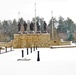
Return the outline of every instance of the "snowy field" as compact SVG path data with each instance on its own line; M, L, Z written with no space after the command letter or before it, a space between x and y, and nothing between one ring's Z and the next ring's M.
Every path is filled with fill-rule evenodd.
M30 48L29 51L29 55L26 54L26 48L22 49L12 49L15 51L8 52L6 53L0 54L0 75L76 75L76 48L58 48L54 49L48 48L38 48L35 52L34 50L31 54L30 52ZM22 50L24 50L24 58L28 58L32 60L29 61L17 61L17 60L22 58L21 51ZM40 51L40 60L38 63L37 58L37 51ZM7 50L9 51L9 49ZM2 52L4 52L3 50Z

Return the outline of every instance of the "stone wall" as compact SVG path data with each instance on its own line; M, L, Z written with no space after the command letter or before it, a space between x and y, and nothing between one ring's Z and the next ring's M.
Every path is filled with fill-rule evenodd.
M12 42L0 42L0 47L8 47L8 48L12 46Z
M43 48L52 46L57 45L61 45L61 43L62 45L61 40L57 39L58 40L50 40L51 38L50 39L50 34L46 33L47 34L16 34L14 35L13 46L15 48L20 48L29 47L27 48L35 46L42 48L43 46ZM64 44L70 44L70 42L66 43L68 42L64 42Z
M14 34L14 40L10 42L0 43L0 46L7 46L8 47L13 46L13 48L23 48L27 47L27 48L35 46L42 48L46 48L44 47L50 48L50 46L63 45L70 45L70 42L61 42L61 40L59 39L51 40L50 36L51 35L47 33L45 34Z
M20 48L24 47L22 48L27 47L33 47L34 45L38 47L50 47L50 45L59 45L60 41L61 40L52 40L51 42L50 38L51 40L50 35L51 34L45 33L47 34L16 34L14 35L13 46L15 48L17 47Z
M60 45L71 45L71 42L70 41L66 41L64 42L60 42Z

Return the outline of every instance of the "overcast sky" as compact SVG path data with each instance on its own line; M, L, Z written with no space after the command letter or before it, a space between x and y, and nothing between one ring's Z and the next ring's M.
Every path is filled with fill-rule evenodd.
M35 15L34 9L35 10L34 4L36 3L37 15L38 16L43 17L45 21L49 22L49 20L51 17L51 11L53 11L53 16L57 18L61 15L63 17L66 19L68 17L69 17L74 20L76 24L76 1L74 0L0 0L0 20L3 21L4 19L7 20L11 19L12 21L15 17L16 20L18 20L18 13L20 10L20 17L21 17L25 18L23 19L27 21L27 20L31 20Z

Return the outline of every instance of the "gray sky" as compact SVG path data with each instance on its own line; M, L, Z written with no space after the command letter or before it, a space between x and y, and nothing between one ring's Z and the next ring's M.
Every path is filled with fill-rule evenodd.
M76 8L75 10L76 5L76 1L74 0L0 0L0 19L2 22L5 18L5 20L9 20L9 19L13 20L14 18L18 20L18 13L20 10L20 17L21 17L25 18L23 19L27 21L28 20L30 20L35 16L34 7L35 9L34 5L36 1L37 15L38 16L43 17L45 21L46 20L48 23L49 21L49 20L51 17L51 11L53 11L53 16L57 18L61 15L63 17L66 19L68 17L69 17L74 20L76 24Z

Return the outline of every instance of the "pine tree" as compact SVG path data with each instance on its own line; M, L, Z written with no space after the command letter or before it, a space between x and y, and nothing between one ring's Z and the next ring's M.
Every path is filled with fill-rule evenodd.
M70 34L67 40L70 41L74 41L74 37L73 34Z

